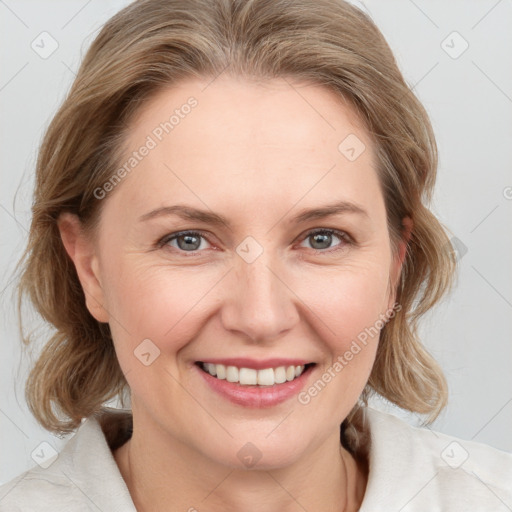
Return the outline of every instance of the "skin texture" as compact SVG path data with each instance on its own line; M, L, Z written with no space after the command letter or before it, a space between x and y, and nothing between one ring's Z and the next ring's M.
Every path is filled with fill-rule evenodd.
M352 109L325 87L281 79L258 83L222 76L213 81L189 80L157 94L138 113L126 144L128 158L171 113L193 96L198 103L103 200L100 225L92 237L83 233L75 216L63 213L59 222L63 242L77 269L92 316L110 325L118 358L131 390L134 428L133 438L113 453L138 510L188 510L192 507L214 511L333 511L356 510L364 496L368 467L339 445L339 425L354 406L369 377L379 341L376 336L305 406L295 397L271 408L258 409L235 405L208 388L193 362L210 358L247 357L259 360L274 357L297 357L316 363L303 389L307 389L349 347L358 334L375 323L395 302L388 283L397 281L404 256L405 241L396 258L392 258L384 201L377 177L371 140ZM141 222L140 217L159 207L183 204L224 215L231 227L168 215ZM347 213L295 223L290 220L303 209L316 208L341 200L359 204L368 216ZM200 230L205 237L195 251L181 249L177 240L158 245L163 236L186 230ZM337 146L352 133L367 147L355 161L348 160ZM147 367L133 353L145 338L158 347L160 355ZM235 250L250 235L264 252L250 264ZM248 441L257 447L262 459L249 470L236 455ZM353 244L335 234L321 249L309 232L320 227L348 233Z

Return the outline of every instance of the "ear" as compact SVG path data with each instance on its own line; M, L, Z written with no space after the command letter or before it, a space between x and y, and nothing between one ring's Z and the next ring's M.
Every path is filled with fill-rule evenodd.
M390 278L390 298L388 306L388 309L392 309L396 299L396 291L399 281L403 264L407 253L408 242L409 242L413 228L413 220L409 217L404 217L402 220L403 231L402 229L402 238L399 244L398 250L393 262L392 261L392 266Z
M103 307L105 300L99 272L98 258L95 248L94 243L84 230L82 224L77 216L68 212L60 214L57 224L63 244L67 253L73 262L75 266L85 297L87 308L91 314L97 321L106 323L109 319L108 311Z

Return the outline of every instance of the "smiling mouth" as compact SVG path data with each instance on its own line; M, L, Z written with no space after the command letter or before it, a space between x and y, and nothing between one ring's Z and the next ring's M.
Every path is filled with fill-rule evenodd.
M221 364L217 364L198 361L196 364L201 370L217 379L238 384L242 386L272 386L292 381L298 378L316 364L312 363L297 366L291 365L272 368L257 369L233 366L228 366Z

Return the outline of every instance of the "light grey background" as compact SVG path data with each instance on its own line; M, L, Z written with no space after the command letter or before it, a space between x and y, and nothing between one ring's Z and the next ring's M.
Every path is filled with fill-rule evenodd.
M425 319L420 332L425 344L442 365L450 385L450 404L431 428L460 438L482 442L512 453L512 346L510 333L512 321L512 61L512 2L508 0L449 1L441 0L373 0L354 2L369 12L390 43L404 75L431 115L440 151L440 166L433 210L458 241L460 270L457 289ZM0 425L0 484L36 464L30 455L44 440L59 451L65 441L41 429L27 410L23 387L30 359L21 361L20 340L13 301L11 273L25 243L28 228L35 158L44 129L70 86L81 57L102 24L128 2L120 0L0 0L0 150L1 166L0 211L0 275L2 334ZM419 418L383 403L375 404L417 425ZM45 59L31 47L32 41L40 53L50 52L53 38L59 47Z

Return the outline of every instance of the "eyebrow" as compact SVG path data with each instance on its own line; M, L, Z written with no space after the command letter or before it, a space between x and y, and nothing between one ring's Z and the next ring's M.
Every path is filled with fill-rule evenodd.
M186 220L193 220L217 226L224 225L231 229L231 223L224 217L211 211L203 210L184 205L163 206L141 216L138 221L142 222L159 217L175 215ZM288 224L297 224L316 219L320 219L331 216L343 214L356 214L365 217L369 219L370 217L367 211L361 206L348 201L340 201L315 208L303 209L296 215L287 221Z

